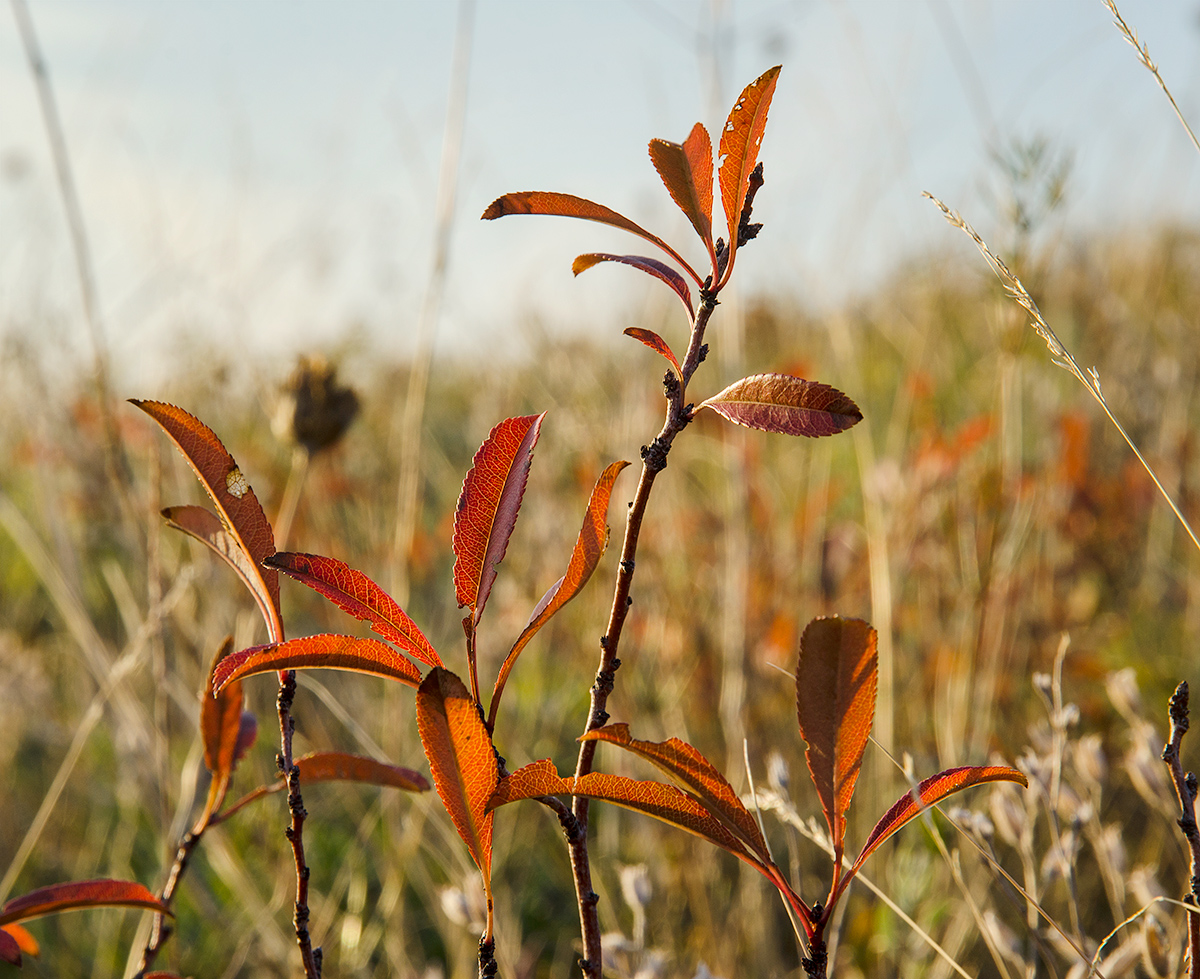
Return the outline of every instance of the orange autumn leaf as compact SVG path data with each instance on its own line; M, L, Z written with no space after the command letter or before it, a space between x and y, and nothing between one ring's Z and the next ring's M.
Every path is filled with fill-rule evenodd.
M767 115L781 67L777 66L770 69L745 88L732 108L720 138L718 151L721 161L718 173L718 180L729 233L729 260L723 276L723 281L728 279L732 269L738 243L739 227L743 208L765 130Z
M160 402L131 399L131 403L152 417L165 431L185 457L217 508L221 523L245 557L245 562L230 562L250 589L263 614L271 641L280 641L283 637L277 571L262 568L262 561L275 552L273 531L252 488L232 457L214 433L198 419L176 406ZM207 539L215 528L189 508L186 514L170 514L167 519L203 540L224 556L225 545ZM194 534L193 525L203 533Z
M669 193L711 252L712 245L713 163L711 139L706 128L697 122L685 142L680 144L658 139L650 140L649 151L652 161Z
M332 634L319 634L274 644L252 647L229 656L221 661L214 673L214 686L218 691L226 684L250 676L273 671L323 668L365 673L402 682L406 685L415 687L420 683L421 675L417 666L389 646L375 639Z
M350 567L340 560L317 555L287 552L277 552L265 561L267 565L285 573L320 593L344 611L370 624L375 632L429 666L442 666L442 661L422 632L393 599L378 585L365 574Z
M837 867L843 854L846 819L874 716L877 679L877 634L864 620L833 617L812 620L802 634L796 678L797 711L801 735L807 743L806 759L831 832Z
M820 437L840 433L861 421L862 413L851 398L828 385L782 374L769 373L752 375L735 382L722 391L698 405L695 410L710 408L736 424L764 431L795 436Z
M592 575L607 546L609 535L607 513L615 479L629 463L620 461L609 465L598 478L589 500L583 523L565 573L546 593L535 608L529 620L501 666L495 684L489 711L488 726L493 729L501 694L519 654L546 622L581 591Z
M214 657L201 701L200 725L204 748L204 760L206 768L213 775L205 808L197 827L202 831L214 812L218 811L225 797L234 768L241 731L244 699L241 682L230 682L218 691L214 686L214 675L219 663L233 652L233 637L227 637Z
M678 295L688 312L690 318L694 319L694 310L689 287L685 279L671 267L657 260L643 256L605 253L588 253L577 256L572 265L573 274L577 276L591 267L604 262L619 263L635 267L664 282Z
M704 281L673 248L657 236L647 231L628 218L605 206L586 199L563 193L532 191L506 194L492 202L482 215L482 220L492 220L512 214L535 214L560 216L595 221L628 231L654 244L674 260L701 287Z
M544 413L540 415L510 418L497 424L476 453L463 484L456 509L453 539L455 588L459 607L468 607L472 613L472 627L479 622L517 519Z
M498 764L494 748L478 706L461 680L449 670L434 667L418 687L416 704L419 736L430 766L435 788L454 824L481 873L487 899L488 917L485 940L492 935L491 869L493 814L487 810L487 804L499 781Z
M659 353L670 363L677 376L682 380L682 369L673 351L664 339L652 330L636 327L630 327L625 330L624 334L633 338Z

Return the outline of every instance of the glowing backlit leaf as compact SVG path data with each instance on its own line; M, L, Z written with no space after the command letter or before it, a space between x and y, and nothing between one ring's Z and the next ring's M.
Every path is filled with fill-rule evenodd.
M683 145L659 139L650 140L649 152L655 167L672 197L689 220L699 236L711 250L712 245L713 163L711 138L703 125L697 122Z
M801 735L807 743L806 759L831 832L836 862L840 862L843 851L846 819L874 716L877 682L877 633L862 619L814 618L802 634L796 680L797 710Z
M670 347L664 339L656 333L647 329L635 327L630 327L623 331L625 335L630 336L659 353L670 363L677 376L682 380L682 370L676 357Z
M649 761L670 776L686 793L694 798L753 854L764 864L771 862L766 845L756 822L722 774L694 747L676 738L661 743L637 740L631 737L627 724L618 723L590 731L579 739L602 741L619 746Z
M218 811L224 799L234 768L241 731L244 698L241 683L236 681L226 685L218 693L214 686L214 674L219 663L233 652L233 637L227 637L214 657L207 680L205 692L201 699L200 724L204 747L205 766L213 776L205 808L197 827L203 828L213 813Z
M261 562L275 551L273 531L254 492L231 456L210 428L182 409L166 403L130 399L132 403L155 419L181 451L213 501L226 531L248 559L243 563L230 561L251 591L263 614L271 641L283 639L277 571L261 568ZM177 517L174 509L166 516L176 525L204 541L225 557L229 546L215 539L215 528L196 513L200 508L189 507Z
M750 376L736 382L699 405L696 409L710 408L736 424L769 432L798 436L818 437L836 434L849 428L862 419L862 412L849 397L828 385L786 375L769 373Z
M416 705L419 734L439 796L481 873L487 898L488 922L485 938L490 938L492 927L491 869L493 814L485 808L500 779L495 751L477 705L460 678L443 668L433 668L418 688Z
M227 683L270 671L323 668L365 673L379 677L397 680L406 685L415 687L420 683L421 675L416 665L389 646L375 639L332 634L320 634L286 641L282 643L253 647L230 655L219 663L214 673L214 687L219 690Z
M438 655L423 634L392 598L369 577L338 560L317 555L286 552L278 552L265 561L268 566L282 571L320 593L344 611L370 624L375 632L431 667L443 665Z
M518 515L543 415L510 418L496 425L475 455L472 466L463 483L455 515L453 549L455 555L454 578L459 607L470 607L475 625L481 617Z
M745 88L731 110L719 142L719 154L721 161L718 173L718 180L729 233L729 263L723 276L727 279L732 267L737 248L739 223L749 185L751 173L754 169L765 130L767 115L780 70L780 65L770 69Z

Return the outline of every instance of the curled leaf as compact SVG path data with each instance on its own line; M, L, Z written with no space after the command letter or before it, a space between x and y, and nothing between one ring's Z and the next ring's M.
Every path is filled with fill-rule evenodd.
M7 902L0 909L0 926L63 911L96 907L129 907L150 909L161 914L172 915L171 911L145 887L139 883L108 879L100 879L57 884L41 888Z
M267 566L280 570L323 595L344 611L370 624L375 632L429 666L443 665L437 653L420 630L394 600L379 586L365 574L350 567L340 560L317 555L287 552L278 552L266 560Z
M863 418L857 405L845 394L825 384L781 374L768 373L754 375L741 379L699 405L696 409L710 408L736 424L769 432L798 436L817 437L835 434L848 429Z
M518 192L504 195L491 203L482 215L482 220L491 220L513 214L536 214L562 216L599 222L631 232L654 244L672 258L700 287L704 282L687 262L668 244L621 214L603 205L571 195L553 192Z
M243 705L244 701L241 683L236 681L228 684L218 691L214 686L214 674L220 662L233 652L233 638L227 637L214 657L201 701L200 724L204 747L204 764L212 776L206 806L194 832L203 830L213 813L219 810L227 791L238 755L237 750L242 737Z
M160 402L131 399L131 403L152 417L165 431L185 457L216 506L224 531L231 536L235 549L244 553L245 561L231 560L229 543L219 538L211 521L200 515L207 512L197 507L175 508L165 514L173 524L202 540L228 560L251 591L263 614L271 641L280 641L283 637L277 572L262 568L262 561L275 551L273 531L253 490L234 460L214 433L198 419L176 406Z
M843 855L846 819L874 716L877 679L877 633L862 619L814 618L802 634L796 679L797 711L801 735L807 743L806 759L830 829L836 866Z
M711 139L706 128L698 122L682 145L659 139L650 140L649 151L652 161L670 194L711 252L712 247L713 161Z
M518 515L543 415L509 418L496 425L475 455L472 466L464 481L456 509L452 549L455 555L454 578L459 607L470 607L475 625L480 620Z
M629 463L620 461L611 464L602 472L592 491L583 522L565 574L547 592L539 602L499 670L490 705L488 726L493 729L501 694L518 656L532 638L548 620L580 592L592 575L608 544L607 510L616 478Z
M720 164L718 178L729 234L729 261L721 280L726 281L732 269L738 243L740 225L743 207L764 134L768 111L781 67L777 66L770 69L745 88L732 108L720 138L719 147Z
M226 684L254 675L279 670L325 668L365 673L380 677L397 680L406 685L415 687L420 683L421 675L417 666L389 646L375 639L332 634L319 634L286 641L282 643L252 647L229 656L222 660L214 672L214 688L220 690Z
M689 288L685 279L675 270L664 263L648 257L632 255L619 255L607 253L588 253L578 256L574 261L572 267L573 274L577 276L586 270L602 262L614 262L628 265L639 269L659 279L669 285L681 299L691 319L695 316Z
M417 792L429 791L429 781L420 773L410 769L392 765L367 757L341 752L316 752L295 759L303 784L333 781L350 781Z
M670 347L664 339L652 330L635 327L630 327L623 331L625 335L630 336L659 353L668 360L678 377L682 380L682 370L676 357Z

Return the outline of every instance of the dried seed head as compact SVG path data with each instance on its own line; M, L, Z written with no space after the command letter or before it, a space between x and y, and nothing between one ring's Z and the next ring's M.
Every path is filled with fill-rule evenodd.
M1126 720L1132 723L1134 718L1142 717L1142 705L1134 668L1128 667L1109 674L1105 682L1107 694L1116 708Z
M1089 783L1094 786L1101 785L1107 777L1108 769L1107 760L1102 747L1102 737L1098 734L1093 733L1082 736L1072 746L1072 754L1075 770Z
M296 368L285 385L275 421L275 428L281 437L289 437L312 454L336 444L359 412L359 399L353 390L337 383L336 368L319 355L301 357Z

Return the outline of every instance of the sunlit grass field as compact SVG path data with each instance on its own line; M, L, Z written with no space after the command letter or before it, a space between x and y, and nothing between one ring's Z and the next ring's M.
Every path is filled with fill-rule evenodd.
M832 383L859 402L865 420L849 433L815 442L749 432L703 416L678 441L649 508L611 714L645 740L677 736L697 746L747 794L746 749L771 845L809 902L825 896L830 862L808 836L821 808L806 776L792 681L800 630L816 614L864 617L881 630L881 685L875 735L849 821L851 852L909 782L887 753L916 777L997 757L1028 772L1031 789L979 787L955 801L972 812L915 822L869 861L865 873L946 955L866 888L855 883L834 937L834 976L917 977L970 976L1080 976L1110 930L1157 898L1187 891L1187 858L1162 762L1167 695L1193 673L1200 627L1200 558L1141 468L1083 388L1052 363L1022 314L965 254L926 258L839 314L819 317L767 296L725 304L713 318L712 355L693 383L696 401L743 374L777 370ZM198 731L198 697L211 656L229 633L239 648L266 640L252 601L226 567L160 522L160 507L203 499L190 469L146 417L122 402L114 409L127 474L113 477L98 408L86 383L68 384L13 343L0 361L0 792L0 866L7 897L58 881L113 875L157 888L207 789ZM421 511L411 548L396 554L396 513L408 364L387 365L353 342L338 355L339 380L357 391L362 411L340 442L311 459L286 546L341 558L387 587L408 580L407 609L453 670L465 670L449 553L455 501L476 446L502 417L548 410L521 514L481 630L482 677L490 678L540 596L564 571L593 480L610 460L634 460L661 424L661 360L639 345L531 333L533 355L514 365L435 360L421 435ZM436 797L356 786L313 786L306 791L314 932L329 976L472 976L481 914L476 872ZM1017 269L1080 364L1096 366L1109 402L1194 523L1200 345L1200 236L1167 228L1068 248ZM800 976L788 916L765 882L722 851L640 815L593 805L593 866L614 977ZM295 975L291 920L294 880L282 795L270 796L204 836L175 902L179 920L159 966L197 977ZM611 596L615 547L587 588L528 648L512 678L495 737L510 769L542 757L571 770ZM574 976L578 925L568 862L555 818L531 802L496 814L497 955L504 977ZM174 402L203 419L225 441L273 518L293 472L294 447L273 417L293 363L241 363L209 351L162 389L118 394ZM352 750L425 771L411 690L359 675L317 670L300 676L296 750ZM25 962L26 975L117 975L138 957L150 916L93 910L32 922L43 955ZM1185 929L1180 908L1160 902L1112 937L1097 957L1104 975L1179 975ZM274 682L246 681L261 737L236 773L231 799L274 777ZM304 588L283 582L288 634L361 631L358 624ZM683 325L652 305L640 322L681 346ZM635 476L619 481L609 520L618 540ZM628 757L601 750L600 770L655 778ZM642 863L652 887L644 909L627 886Z

